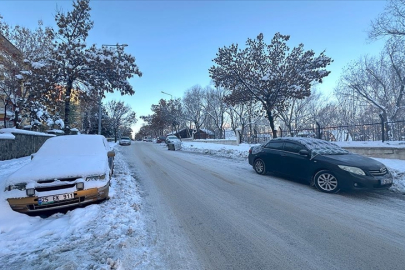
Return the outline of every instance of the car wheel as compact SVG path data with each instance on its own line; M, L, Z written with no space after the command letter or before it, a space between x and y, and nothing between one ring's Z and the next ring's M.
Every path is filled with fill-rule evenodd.
M261 159L259 158L254 161L254 166L253 164L254 169L256 172L257 173L262 175L266 173L266 170L264 161Z
M317 189L323 192L330 193L337 193L339 190L339 184L338 180L331 172L326 170L322 170L315 174L314 179L314 183Z

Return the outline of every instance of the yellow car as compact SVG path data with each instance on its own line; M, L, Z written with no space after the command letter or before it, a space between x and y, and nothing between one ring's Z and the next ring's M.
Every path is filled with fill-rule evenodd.
M32 158L31 162L18 170L9 176L6 181L5 193L10 206L13 210L21 213L32 214L42 213L46 211L55 210L59 210L81 206L107 199L109 193L110 179L113 172L113 161L115 154L110 148L106 139L100 135L68 135L49 138Z

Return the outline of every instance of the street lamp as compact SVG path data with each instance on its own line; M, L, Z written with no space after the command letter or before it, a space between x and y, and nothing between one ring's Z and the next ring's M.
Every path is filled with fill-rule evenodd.
M129 45L127 44L119 44L111 45L103 44L102 47L126 47Z
M163 91L160 92L167 95L170 95L172 100L172 95Z
M99 96L99 108L98 125L98 134L101 135L101 122L102 106L102 97L100 93ZM111 45L103 44L102 47L126 47L129 45L127 44L118 44L118 43L115 45Z

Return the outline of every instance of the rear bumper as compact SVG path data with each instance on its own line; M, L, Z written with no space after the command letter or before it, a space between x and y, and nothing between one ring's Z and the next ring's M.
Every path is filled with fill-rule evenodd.
M76 191L74 193L74 198L67 200L51 203L52 204L39 205L37 196L32 197L16 198L11 198L7 200L12 210L20 213L31 214L37 214L48 211L62 210L64 209L78 207L97 202L102 201L108 198L109 188L109 183L103 187L99 188L92 188L84 190Z
M123 142L119 143L119 145L131 145L131 143L127 142Z

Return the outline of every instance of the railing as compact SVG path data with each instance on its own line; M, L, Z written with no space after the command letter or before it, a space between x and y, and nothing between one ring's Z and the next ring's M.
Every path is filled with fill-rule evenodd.
M318 138L330 141L388 141L386 140L395 141L405 141L405 120L398 121L386 122L381 121L380 123L372 123L353 125L332 126L324 127L320 126L318 123L311 128L297 129L291 130L291 132L280 128L277 131L277 137L284 137L290 136L297 137L309 137ZM265 133L256 133L252 134L245 132L242 137L242 141L246 143L262 143L268 141L273 137L271 132Z

